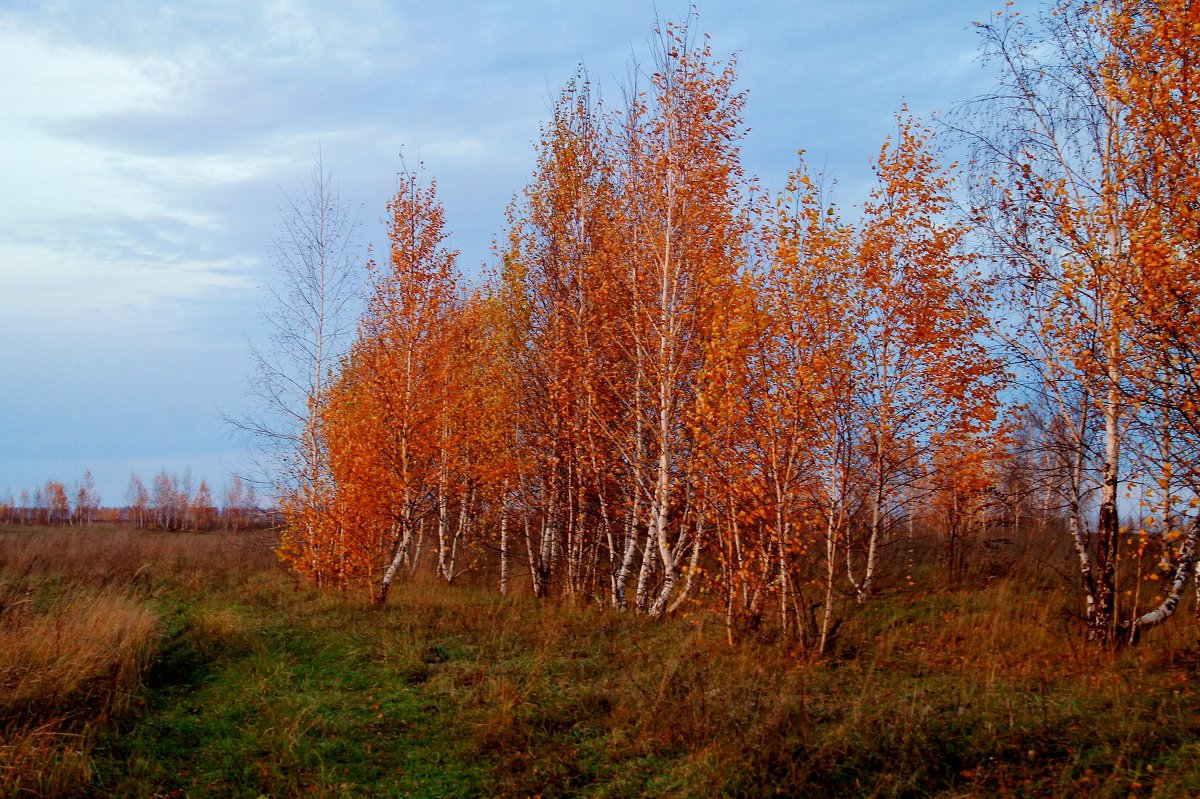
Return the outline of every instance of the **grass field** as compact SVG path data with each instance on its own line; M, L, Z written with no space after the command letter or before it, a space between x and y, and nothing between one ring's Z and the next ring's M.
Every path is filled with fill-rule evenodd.
M1069 615L1067 588L1051 580L1001 579L954 590L895 588L845 625L832 658L810 663L777 642L752 641L730 648L718 620L700 612L653 623L625 614L422 582L400 586L386 609L373 611L360 597L323 594L299 583L279 568L266 535L152 533L130 530L1 528L0 553L0 796L743 796L1200 796L1200 700L1193 689L1200 657L1191 618L1154 632L1141 647L1110 653L1084 645Z

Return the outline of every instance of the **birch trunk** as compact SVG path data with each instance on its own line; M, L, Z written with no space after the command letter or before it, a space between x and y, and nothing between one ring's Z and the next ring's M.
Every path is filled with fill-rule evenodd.
M651 577L655 570L656 559L654 555L654 535L651 530L647 530L642 551L642 557L635 597L635 608L640 612L645 612L648 607L649 583Z
M1077 447L1072 450L1069 484L1068 513L1068 527L1076 552L1085 594L1086 616L1090 624L1095 617L1096 611L1096 589L1093 568L1086 535L1081 523L1081 515L1083 464L1084 454L1081 447Z
M393 555L381 581L379 591L375 603L378 607L384 605L391 586L407 555L407 551L411 540L411 530L406 530L398 539Z
M417 527L417 533L411 565L411 571L414 575L417 572L422 554L425 535L425 519L422 518Z
M437 492L438 556L438 576L448 579L447 563L449 552L448 530L449 526L448 467L444 453L439 468L439 479Z
M530 520L527 511L523 516L523 523L524 537L528 562L530 570L533 590L535 597L542 597L542 588L540 578L540 572L537 566L537 562L532 541Z
M1116 591L1115 582L1120 531L1117 504L1119 472L1119 395L1121 374L1119 365L1120 343L1115 308L1110 307L1108 338L1105 347L1107 384L1103 411L1105 426L1105 453L1098 528L1096 599L1096 609L1088 637L1095 640L1110 640L1115 632ZM1119 231L1113 224L1109 230L1109 267L1115 271L1119 254ZM1117 303L1115 277L1110 276L1109 299L1112 304Z
M653 532L662 569L662 583L657 597L648 610L650 617L661 616L674 589L676 565L668 538L669 509L671 496L671 477L673 449L675 390L674 384L678 323L675 292L674 264L672 246L674 201L669 202L664 233L664 249L659 266L658 348L658 440L659 452L655 488L652 500L650 528ZM671 175L667 175L667 194L673 199L674 182Z
M500 596L509 596L509 514L502 505L500 512Z
M674 613L687 599L692 588L698 565L703 530L702 523L698 521L691 547L691 552L687 569L687 573L683 587L679 594L670 605L667 610L668 615Z
M1130 626L1130 643L1136 643L1143 631L1160 625L1172 616L1177 607L1193 569L1197 543L1200 538L1200 518L1191 524L1181 546L1170 590L1162 603L1156 609L1136 618Z
M837 555L835 519L835 508L831 505L829 509L825 536L827 569L826 574L825 597L820 634L817 651L819 656L824 654L829 641L833 610L835 579L837 571Z
M620 565L614 581L614 602L619 609L625 610L628 606L626 592L627 582L636 554L638 533L636 525L636 521L639 510L638 491L634 489L631 507L627 517L624 542L624 550ZM640 602L641 586L639 581L639 598Z

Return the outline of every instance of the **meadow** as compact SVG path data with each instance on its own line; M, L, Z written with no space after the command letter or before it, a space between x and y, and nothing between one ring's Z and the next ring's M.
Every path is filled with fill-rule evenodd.
M1200 701L1192 685L1200 657L1195 624L1189 620L1151 631L1140 646L1108 649L1085 643L1072 588L1051 568L1024 565L999 576L978 574L950 589L932 575L894 584L845 623L829 655L815 660L765 636L729 646L721 619L699 608L660 620L528 596L523 590L502 598L491 586L444 585L431 578L397 584L386 608L372 608L365 595L315 590L280 566L270 532L174 533L117 528L2 528L0 534L0 796L429 796L1065 796L1191 796L1200 794Z

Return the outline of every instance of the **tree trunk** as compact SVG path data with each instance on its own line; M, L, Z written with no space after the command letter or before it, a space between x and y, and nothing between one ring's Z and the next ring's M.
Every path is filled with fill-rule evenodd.
M1156 609L1137 618L1130 624L1130 642L1136 644L1142 632L1164 623L1176 610L1184 589L1193 569L1197 543L1200 538L1200 519L1196 519L1191 525L1182 543L1171 588L1164 600Z
M502 596L507 596L509 585L508 531L508 513L502 505L501 512L500 537L500 578L499 591Z
M1098 529L1096 596L1096 609L1089 631L1089 640L1110 640L1115 632L1116 589L1115 584L1120 529L1117 505L1119 457L1119 394L1116 342L1108 344L1108 385L1104 408L1105 430L1105 454Z
M831 625L833 614L835 579L837 571L837 555L836 536L841 524L835 525L835 508L831 505L829 509L825 536L827 569L826 574L825 599L819 641L817 651L819 655L824 655L831 633Z

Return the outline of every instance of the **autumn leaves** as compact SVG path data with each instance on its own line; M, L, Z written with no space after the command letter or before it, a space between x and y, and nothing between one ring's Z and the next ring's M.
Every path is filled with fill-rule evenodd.
M665 27L656 42L653 67L615 109L596 96L583 73L566 85L542 134L533 180L513 203L492 271L470 288L460 276L433 181L407 173L390 208L389 259L371 266L371 290L356 342L328 394L312 408L325 470L291 496L285 554L298 569L329 585L361 585L380 603L396 579L425 569L450 582L469 572L500 584L658 616L698 602L723 612L731 639L764 625L822 652L848 609L877 592L886 563L912 565L916 534L939 534L947 576L962 575L968 535L1013 509L1037 493L1045 521L1052 503L1077 544L1093 630L1114 631L1119 452L1132 412L1158 403L1168 447L1195 432L1194 259L1200 221L1190 180L1199 154L1189 57L1196 35L1178 21L1192 10L1103 4L1104 15L1065 1L1047 18L1052 41L1090 45L1063 54L1096 61L1064 64L1057 74L1038 62L1050 49L1023 47L1012 16L983 29L1009 90L983 103L997 125L960 126L986 156L972 164L973 213L954 210L957 168L941 164L929 130L903 110L875 162L877 184L852 221L844 217L802 163L775 199L741 168L739 145L746 132L732 63L720 63L689 25ZM1014 363L1068 452L1024 494L1014 488L1018 464L998 397ZM1091 481L1101 486L1100 536L1089 539L1083 514ZM1066 108L1085 89L1094 92L1083 115ZM1049 104L1047 78L1062 92ZM1182 549L1167 552L1190 569Z
M857 226L843 222L802 167L757 238L763 250L763 269L744 272L745 343L739 355L722 357L723 381L739 384L723 407L714 407L709 424L729 437L717 451L718 474L737 476L714 501L725 597L731 629L737 618L758 619L771 607L782 629L825 647L839 596L849 595L861 604L871 596L878 577L882 546L896 542L896 524L941 490L976 496L981 488L969 479L978 467L974 454L994 428L1000 366L982 346L984 283L959 245L966 229L940 221L949 199L949 174L936 163L927 132L911 119L900 119L896 139L883 147L876 169L879 180ZM819 594L812 598L812 565L824 557ZM729 419L744 419L743 426L730 436Z
M951 186L923 127L906 117L880 155L877 187L857 226L842 220L803 168L776 205L743 172L738 147L745 132L732 64L721 64L687 26L662 30L649 83L618 111L605 106L582 74L566 86L543 133L534 179L514 204L495 268L479 287L465 288L447 238L435 183L407 173L389 210L391 252L371 269L372 287L356 343L316 415L328 473L291 497L285 554L297 568L324 583L363 585L379 603L399 576L426 568L448 581L495 568L504 591L519 577L538 595L556 594L660 616L692 601L718 602L734 634L766 617L815 647L830 630L842 595L868 599L877 579L880 549L909 504L946 483L961 482L973 441L993 426L998 368L979 345L984 286L961 246L963 229L941 221Z

